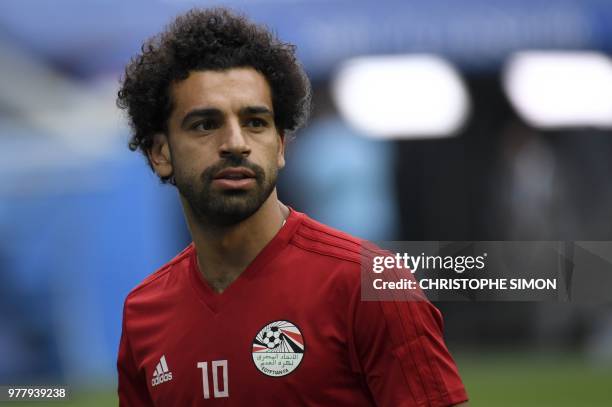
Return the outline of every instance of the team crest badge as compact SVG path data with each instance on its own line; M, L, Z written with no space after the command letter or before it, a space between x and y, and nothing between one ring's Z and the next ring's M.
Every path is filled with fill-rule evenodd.
M252 348L252 355L254 363L258 370L266 375L274 377L281 377L289 374L295 370L300 364L303 358L305 350L305 343L302 334L296 325L287 321L276 321L268 324L261 329L253 341Z

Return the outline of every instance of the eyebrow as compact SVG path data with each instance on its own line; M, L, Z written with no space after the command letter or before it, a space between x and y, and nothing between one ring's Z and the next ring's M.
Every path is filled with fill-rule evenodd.
M265 114L273 116L273 112L268 108L264 106L248 106L246 107L241 109L239 112L240 115L248 115L261 114Z
M210 117L222 117L223 115L222 111L216 108L198 108L200 109L195 109L186 114L181 122L181 126L184 127L189 121L195 117L201 118ZM239 115L243 116L246 115L254 115L261 114L273 116L273 112L266 106L248 106L243 108L239 110Z
M181 126L184 127L188 122L190 120L195 117L221 117L222 115L221 110L214 108L203 108L199 109L195 109L191 111L185 115L181 122Z

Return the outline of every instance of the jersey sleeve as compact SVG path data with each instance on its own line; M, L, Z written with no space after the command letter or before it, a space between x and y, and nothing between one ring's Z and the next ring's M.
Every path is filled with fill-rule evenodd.
M380 406L414 406L443 407L456 405L468 399L456 366L443 340L443 324L441 312L426 300L386 301L362 301L359 290L353 296L349 319L352 323L349 335L350 343L349 350L352 367L363 375L376 404Z
M126 326L126 315L124 306L123 322L117 362L118 378L118 394L120 407L146 407L154 406L149 396L146 380L144 373L137 368L129 341Z

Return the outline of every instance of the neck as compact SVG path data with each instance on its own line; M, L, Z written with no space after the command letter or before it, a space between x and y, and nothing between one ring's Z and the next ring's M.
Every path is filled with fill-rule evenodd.
M188 204L183 200L183 208L196 250L199 269L204 278L215 291L222 292L239 276L267 244L271 241L281 228L285 219L289 213L289 209L278 200L275 189L260 208L250 217L234 225L221 227L209 224L195 217Z

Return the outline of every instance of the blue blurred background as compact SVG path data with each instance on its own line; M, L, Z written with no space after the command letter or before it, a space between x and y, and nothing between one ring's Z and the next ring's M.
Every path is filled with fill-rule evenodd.
M146 38L160 31L174 16L194 6L226 5L270 27L282 39L295 45L314 86L313 120L289 145L287 165L279 185L281 200L323 222L370 240L612 240L612 114L600 121L541 119L512 96L510 61L522 51L585 53L603 58L606 70L612 48L612 2L608 0L403 0L254 0L248 1L132 0L47 1L3 0L0 4L0 258L0 383L66 383L82 393L82 405L113 403L116 353L120 334L122 303L128 291L190 242L174 188L160 185L141 155L127 151L128 123L114 104L122 70ZM610 405L604 383L612 383L612 313L609 304L439 304L446 316L446 336L460 363L474 405L566 405ZM461 92L459 118L450 130L410 128L378 133L353 121L337 86L353 57L404 56L409 63L425 56L444 67ZM503 384L526 375L554 377L563 368L588 382L592 389L581 393L564 382L563 375L515 400L505 392ZM563 98L581 107L595 105L598 94L583 100L569 93ZM444 119L445 108L429 108L434 125ZM401 96L409 100L426 100L414 91ZM443 90L432 107L447 100ZM599 90L604 94L609 84L604 77ZM547 99L532 95L530 101Z

